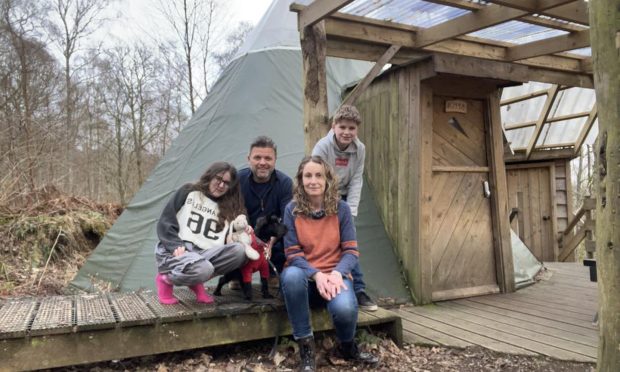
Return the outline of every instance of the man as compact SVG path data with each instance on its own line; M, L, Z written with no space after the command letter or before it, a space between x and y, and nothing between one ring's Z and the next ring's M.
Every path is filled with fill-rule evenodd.
M290 177L275 169L277 154L277 147L271 138L264 136L259 136L251 143L248 158L249 168L241 169L238 173L241 189L245 202L245 206L249 216L250 225L255 227L257 219L262 216L275 215L282 218L286 205L292 198L292 181ZM282 242L277 242L272 248L272 254L270 260L280 273L283 269L285 258Z

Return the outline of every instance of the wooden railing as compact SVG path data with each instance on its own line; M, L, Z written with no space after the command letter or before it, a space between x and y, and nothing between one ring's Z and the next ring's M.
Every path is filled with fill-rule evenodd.
M559 255L558 258L559 261L565 261L573 252L581 242L585 239L585 246L587 258L593 258L593 254L595 250L595 243L594 239L595 223L592 214L595 209L595 199L591 197L585 197L581 207L569 223L566 229L562 232L558 238ZM577 226L584 216L585 220L581 225Z

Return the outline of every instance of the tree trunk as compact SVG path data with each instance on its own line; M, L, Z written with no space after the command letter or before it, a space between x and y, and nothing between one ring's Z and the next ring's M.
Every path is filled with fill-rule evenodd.
M620 92L620 0L596 0L589 2L590 32L597 103L599 110L598 122L599 130L597 149L598 165L597 222L596 231L600 329L597 371L620 371L620 318L618 314L620 307L620 111L618 103Z

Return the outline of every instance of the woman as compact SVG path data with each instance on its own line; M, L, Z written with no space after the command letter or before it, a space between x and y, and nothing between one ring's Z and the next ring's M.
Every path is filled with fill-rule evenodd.
M286 258L286 267L281 276L281 285L287 311L293 330L293 336L300 346L301 371L311 371L315 370L314 340L310 322L310 306L326 306L331 316L339 343L339 351L344 358L372 364L376 364L379 360L371 354L360 352L354 339L356 329L358 306L351 281L350 272L357 262L359 255L350 208L347 203L339 200L338 191L338 184L331 166L317 156L303 158L296 175L293 200L287 205L284 216L284 222L288 229L284 242Z
M243 245L239 243L228 244L229 223L238 215L245 213L236 170L231 164L224 162L216 162L211 165L196 183L183 185L175 194L165 207L158 222L157 229L159 240L155 252L158 271L156 282L159 301L163 304L179 303L173 294L173 285L188 286L195 294L198 302L213 303L213 297L206 293L203 283L216 275L222 275L242 266L246 258Z

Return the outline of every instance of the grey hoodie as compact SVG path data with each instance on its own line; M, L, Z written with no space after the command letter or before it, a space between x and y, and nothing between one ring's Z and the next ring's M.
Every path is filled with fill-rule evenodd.
M357 216L363 181L363 175L365 155L365 145L357 138L344 150L340 150L337 145L333 130L330 130L327 135L317 142L311 154L320 156L334 168L339 180L339 194L347 196L347 203L350 207L353 216Z

